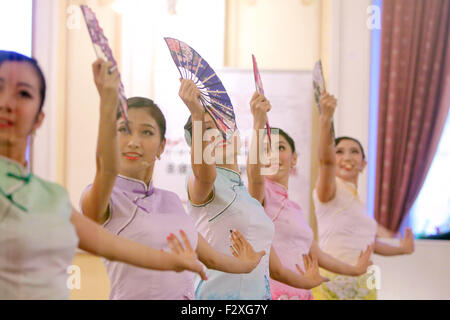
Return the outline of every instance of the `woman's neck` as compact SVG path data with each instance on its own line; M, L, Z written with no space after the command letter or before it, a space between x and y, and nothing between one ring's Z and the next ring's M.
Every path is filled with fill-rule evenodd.
M348 182L354 184L357 189L358 187L358 176L345 178L338 176L340 179L346 182Z
M4 157L14 161L18 163L26 168L27 166L26 155L27 143L18 143L12 144L8 141L0 141L0 155Z
M267 178L273 182L277 183L277 184L281 185L286 188L286 190L288 189L289 181L289 175L287 175L283 177L271 178Z
M145 170L134 172L128 172L120 171L120 175L124 176L137 180L144 182L148 187L152 179L154 167L154 165L153 165Z

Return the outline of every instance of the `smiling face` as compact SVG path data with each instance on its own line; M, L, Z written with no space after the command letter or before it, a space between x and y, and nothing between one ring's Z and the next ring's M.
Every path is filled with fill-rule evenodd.
M298 158L297 153L293 152L292 148L285 137L280 134L275 135L273 132L271 135L271 140L276 143L272 143L271 162L270 166L277 172L272 175L268 175L267 178L275 182L282 183L287 180L291 172L292 168L296 166ZM278 149L278 153L276 152Z
M45 115L39 111L41 100L40 92L41 88L40 80L31 64L27 62L5 61L0 66L0 145L5 146L12 146L19 145L26 148L28 137L31 134L41 125Z
M363 158L362 150L356 141L345 139L340 141L336 147L336 175L342 179L348 181L353 182L357 182L358 176L364 169L367 163Z
M129 108L128 113L129 123L131 134L127 132L124 121L121 117L117 122L119 146L121 157L121 174L130 177L142 180L149 168L153 168L157 157L163 153L166 141L161 139L161 134L160 129L156 121L145 108Z

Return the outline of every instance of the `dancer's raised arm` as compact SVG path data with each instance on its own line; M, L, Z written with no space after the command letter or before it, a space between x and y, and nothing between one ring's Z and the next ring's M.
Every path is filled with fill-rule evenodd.
M337 103L335 97L327 93L326 93L320 98L321 113L319 117L319 175L316 187L318 197L321 202L326 203L334 198L336 191L336 184L335 180L336 170L335 147L331 131L332 120Z
M97 141L96 162L96 172L92 187L84 195L81 201L82 210L84 215L96 222L103 223L108 217L108 208L111 194L115 181L120 169L120 156L117 135L117 125L118 89L120 81L118 70L110 72L113 63L98 59L92 66L95 83L100 96L100 114L99 129Z
M200 91L192 80L181 79L181 86L179 91L179 95L191 113L192 128L191 143L191 162L193 173L188 182L188 194L190 199L193 204L202 204L208 201L213 195L213 187L216 177L216 173L215 162L207 163L204 158L205 150L208 146L209 142L203 140L206 130L213 128L212 120L205 120L205 110L200 101Z
M253 131L251 143L247 160L248 189L250 194L254 198L263 204L265 192L265 178L262 174L262 164L263 150L260 149L263 146L264 130L267 120L267 114L271 109L270 102L266 99L264 95L255 92L251 100L250 105L253 118Z

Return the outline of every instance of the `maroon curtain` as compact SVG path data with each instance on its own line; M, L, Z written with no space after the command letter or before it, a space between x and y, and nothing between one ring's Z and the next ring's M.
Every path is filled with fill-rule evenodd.
M449 109L450 101L450 72L449 23L450 0L384 0L382 12L382 34L378 126L375 208L375 218L379 224L396 233L405 217L409 212L424 182L438 145Z

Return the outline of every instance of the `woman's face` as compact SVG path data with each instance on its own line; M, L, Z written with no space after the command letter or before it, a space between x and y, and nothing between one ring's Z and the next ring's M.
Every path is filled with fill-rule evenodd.
M266 177L274 181L280 181L289 176L293 167L295 167L297 163L297 155L292 149L286 138L280 134L276 134L272 133L271 138L272 143L271 148L272 148L270 166L275 173Z
M215 159L215 164L235 164L230 162L238 161L236 157L239 151L240 147L240 136L236 130L235 134L231 140L227 141L223 138L221 133L218 129L213 119L209 114L210 113L205 112L204 119L204 124L206 127L205 138L208 143L207 149L204 153L204 156L212 155Z
M345 139L340 141L336 148L336 163L337 167L336 175L341 178L345 180L352 180L357 179L358 175L362 172L366 165L366 162L363 158L362 152L360 146L354 141Z
M128 108L129 126L132 134L128 133L125 126L125 122L121 117L117 122L119 146L121 158L121 171L125 176L138 177L150 167L153 167L157 157L163 153L165 145L165 140L161 142L161 133L158 124L146 108Z
M20 62L6 61L0 65L0 144L14 145L21 141L26 145L27 140L29 135L33 133L41 125L44 118L43 112L38 113L41 101L40 91L41 85L39 78L33 66L26 62Z

